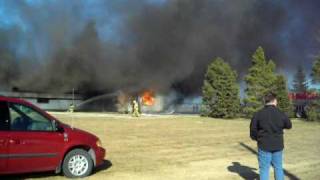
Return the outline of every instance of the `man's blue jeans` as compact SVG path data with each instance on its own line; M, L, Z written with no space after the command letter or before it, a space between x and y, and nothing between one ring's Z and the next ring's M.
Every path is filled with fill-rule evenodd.
M269 173L270 165L272 165L274 169L274 175L276 180L283 180L284 178L284 176L282 164L282 159L283 151L281 150L282 151L269 152L258 149L258 154L259 168L260 180L269 180Z

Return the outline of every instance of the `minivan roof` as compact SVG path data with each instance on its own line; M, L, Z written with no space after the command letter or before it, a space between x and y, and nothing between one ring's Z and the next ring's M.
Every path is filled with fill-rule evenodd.
M56 118L51 115L47 113L43 110L29 102L23 99L18 98L14 98L2 96L0 96L0 101L4 101L8 102L17 103L23 104L33 107L34 109L38 109L37 110L42 112L43 114L44 115L49 118L52 119L57 120Z
M28 104L30 105L32 104L27 101L19 98L14 98L3 96L0 95L0 101L4 101L18 103Z

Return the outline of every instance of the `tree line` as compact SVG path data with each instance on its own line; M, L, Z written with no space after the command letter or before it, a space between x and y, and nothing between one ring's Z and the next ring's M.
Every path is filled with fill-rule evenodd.
M277 94L278 104L278 108L292 118L294 113L293 104L288 95L289 91L287 84L287 79L284 75L276 73L276 65L271 59L267 61L264 51L262 47L258 47L252 56L252 64L244 78L246 86L245 91L244 89L245 95L241 103L240 96L240 88L237 78L237 72L231 68L231 66L220 57L214 59L212 63L208 65L207 71L204 78L204 83L202 89L202 100L201 115L216 118L226 118L245 117L250 118L258 110L264 106L263 99L264 95L268 92L273 92ZM294 76L292 92L308 92L309 90L307 79L302 67L300 66ZM309 105L307 111L309 121L320 120L320 114L319 110L320 104L318 99ZM315 60L313 65L311 77L312 77L312 83L316 83L320 84L320 57Z

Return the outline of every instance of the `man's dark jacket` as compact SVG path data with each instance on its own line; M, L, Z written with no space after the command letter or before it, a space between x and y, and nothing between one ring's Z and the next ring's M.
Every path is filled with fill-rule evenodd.
M270 151L268 152L283 150L284 146L283 137L283 129L290 129L292 128L292 124L290 120L287 116L287 115L282 112L276 107L272 105L266 105L266 106L257 112L256 112L251 121L250 128L250 137L258 142L258 147L263 150L266 151Z

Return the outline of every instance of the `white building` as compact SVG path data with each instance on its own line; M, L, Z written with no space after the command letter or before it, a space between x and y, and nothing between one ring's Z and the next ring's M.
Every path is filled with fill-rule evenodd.
M0 92L0 95L8 97L17 98L23 99L41 108L42 109L49 111L64 111L68 110L70 105L74 102L75 105L79 104L83 101L83 97L79 96L80 95L64 94L59 95L53 94L35 93L31 92Z

